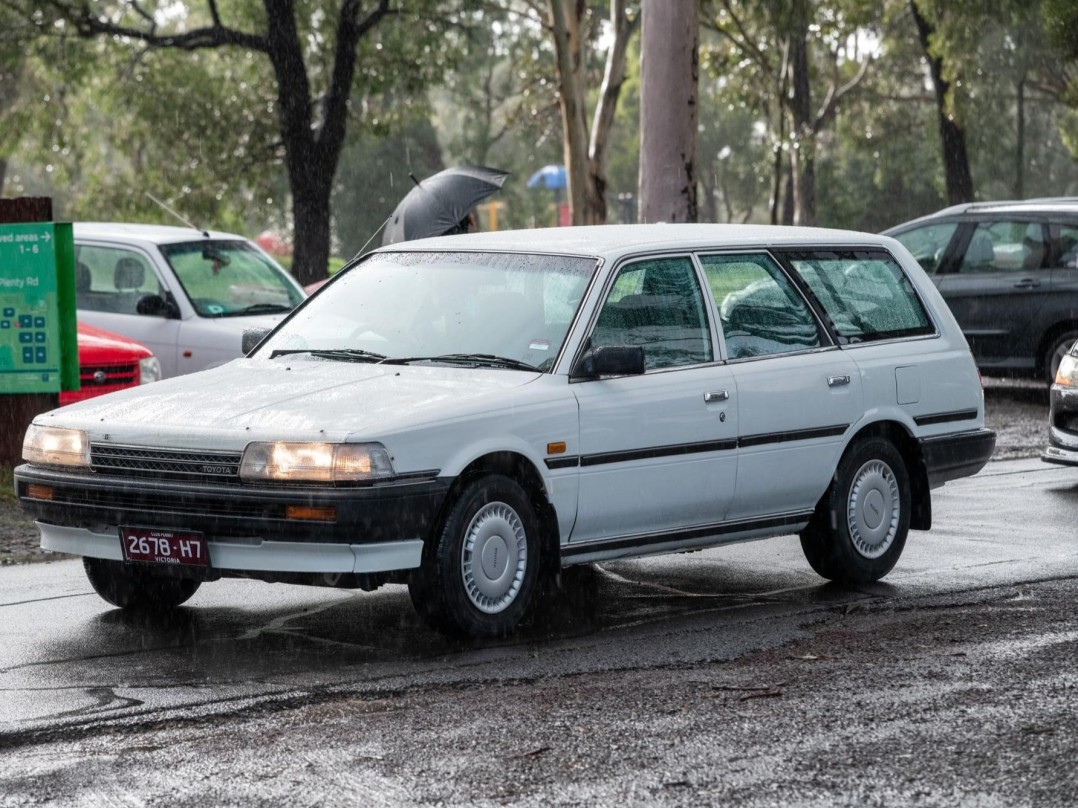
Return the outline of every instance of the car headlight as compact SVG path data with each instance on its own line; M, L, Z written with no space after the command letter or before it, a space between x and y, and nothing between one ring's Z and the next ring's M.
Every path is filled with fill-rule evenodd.
M22 454L23 458L30 463L46 465L89 466L90 462L89 451L89 444L86 434L81 430L50 427L33 424L27 430L24 440Z
M394 477L392 462L385 447L377 443L353 444L340 444L313 442L256 442L248 445L244 452L240 468L240 478L249 481L319 482L327 483L369 481Z
M146 358L141 359L139 363L140 371L140 384L150 383L161 379L161 369L159 361L154 355Z
M1067 386L1078 387L1078 357L1073 354L1067 354L1062 359L1057 372L1055 383L1062 386Z

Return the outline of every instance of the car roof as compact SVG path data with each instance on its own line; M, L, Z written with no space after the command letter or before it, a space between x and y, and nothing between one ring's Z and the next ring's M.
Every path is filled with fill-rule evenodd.
M195 241L209 237L215 239L243 240L245 237L225 232L213 231L203 231L196 228L153 224L129 223L77 222L73 224L74 239L115 239L127 242L136 242L152 244L164 244Z
M1048 197L1022 200L1003 200L965 203L951 206L921 217L895 225L882 232L886 234L906 228L912 224L927 223L938 219L959 218L967 214L998 213L1030 214L1035 213L1059 213L1078 214L1078 197Z
M842 246L885 245L881 237L861 232L816 228L761 225L713 224L661 224L646 224L561 227L474 233L394 243L378 251L390 252L435 250L500 251L575 255L615 259L625 255L654 251L720 249L731 247Z

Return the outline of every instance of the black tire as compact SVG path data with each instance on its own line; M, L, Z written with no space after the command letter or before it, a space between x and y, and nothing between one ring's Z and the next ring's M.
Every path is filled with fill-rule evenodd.
M1044 373L1049 384L1053 383L1061 360L1071 347L1078 339L1078 331L1068 331L1053 339L1045 353L1043 360Z
M120 562L96 558L84 557L83 562L86 575L95 591L105 601L122 609L148 611L165 611L184 603L196 592L200 585L198 580L186 578L155 576L149 570Z
M902 456L892 443L882 438L869 438L851 445L841 459L831 485L821 501L812 520L800 536L802 548L812 568L824 578L845 583L865 583L879 580L893 568L902 553L909 529L911 510L911 490L907 468Z
M409 593L417 612L432 627L450 635L471 638L501 637L511 633L526 615L537 592L542 549L539 521L527 493L513 480L500 474L491 474L474 480L464 486L450 508L444 522L425 548L422 566L409 581Z

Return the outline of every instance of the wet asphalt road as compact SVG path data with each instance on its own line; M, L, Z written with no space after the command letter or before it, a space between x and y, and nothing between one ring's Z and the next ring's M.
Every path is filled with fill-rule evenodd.
M205 587L172 619L135 618L107 608L90 590L77 561L0 569L0 805L57 803L208 804L504 803L1053 805L1078 804L1076 694L1078 562L1078 471L1023 460L993 463L976 478L958 481L934 493L934 530L912 534L901 562L883 583L854 590L824 584L808 568L795 537L572 571L569 592L552 604L546 620L508 642L478 646L451 645L419 624L401 586L367 594L226 580Z

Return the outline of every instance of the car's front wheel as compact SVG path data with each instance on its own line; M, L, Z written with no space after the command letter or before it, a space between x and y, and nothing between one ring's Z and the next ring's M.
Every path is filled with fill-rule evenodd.
M452 505L440 531L426 550L422 566L413 576L409 584L411 599L418 613L435 628L457 636L474 637L498 637L510 633L524 617L537 590L541 548L539 521L527 493L513 480L498 473L474 479L463 488Z
M200 587L200 581L186 578L155 576L147 569L120 562L103 559L83 557L84 568L88 579L97 594L110 604L124 609L139 610L167 610L186 602Z
M891 442L881 438L872 438L852 444L841 459L831 484L808 527L801 534L801 546L812 568L823 577L840 582L861 583L876 581L888 573L898 561L904 547L909 527L911 508L911 490L908 473L903 457Z

